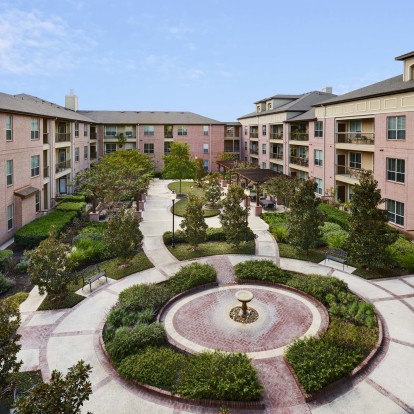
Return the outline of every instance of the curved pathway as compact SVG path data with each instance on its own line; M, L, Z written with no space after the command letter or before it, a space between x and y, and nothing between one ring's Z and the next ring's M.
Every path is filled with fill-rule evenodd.
M213 410L181 404L146 394L133 388L119 377L108 364L99 346L99 334L108 311L116 301L119 293L127 287L137 283L154 283L164 280L176 272L186 262L178 262L162 244L163 231L171 230L172 216L169 211L171 201L165 181L154 180L150 188L141 225L144 236L144 250L156 267L118 281L110 280L108 284L97 286L87 298L72 309L52 311L35 311L42 299L34 290L27 301L21 305L22 325L20 329L22 348L20 355L24 362L23 370L41 369L44 379L48 379L53 368L63 371L82 358L93 366L91 377L93 393L81 412L122 414L127 413L217 413L217 408ZM258 360L254 362L265 385L272 388L272 393L266 395L267 414L311 412L317 414L340 413L379 413L383 414L414 413L414 276L368 281L333 267L278 257L277 244L267 231L266 225L258 217L249 217L249 224L256 234L256 254L279 262L282 268L299 271L306 274L315 273L335 276L347 282L351 290L375 304L385 323L386 345L372 368L345 388L318 403L305 404L285 365L277 361ZM198 261L212 263L219 271L219 283L224 284L234 283L232 266L241 261L254 259L258 256L229 255L204 258ZM219 227L217 218L208 218L207 223L213 227ZM176 217L176 229L180 220Z

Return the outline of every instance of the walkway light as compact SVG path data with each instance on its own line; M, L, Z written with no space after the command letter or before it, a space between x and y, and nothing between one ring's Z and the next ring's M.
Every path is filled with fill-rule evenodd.
M175 245L174 228L174 218L175 214L174 211L175 201L177 197L177 196L175 192L176 191L172 191L171 198L173 204L172 209L172 215L173 213L172 220L172 242L171 247L173 248L177 247Z

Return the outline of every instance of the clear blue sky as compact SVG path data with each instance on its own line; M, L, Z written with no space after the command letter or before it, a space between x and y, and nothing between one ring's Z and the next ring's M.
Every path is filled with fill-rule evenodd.
M160 110L191 111L223 121L229 121L254 110L253 101L278 93L300 93L332 86L335 93L340 94L402 73L402 63L394 60L395 56L414 50L413 20L414 1L357 0L339 1L300 0L294 1L264 0L255 2L244 0L114 0L16 0L4 2L0 2L0 93L27 93L64 105L64 96L71 88L79 96L79 109Z

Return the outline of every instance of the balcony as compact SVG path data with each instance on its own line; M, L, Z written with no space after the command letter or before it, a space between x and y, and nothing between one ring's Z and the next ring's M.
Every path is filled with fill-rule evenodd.
M371 132L368 133L364 132L359 133L351 132L339 132L341 133L336 133L336 143L341 143L361 145L374 145L375 137L375 133Z
M96 160L97 158L97 153L96 151L94 152L91 151L90 154L90 160Z
M270 136L270 140L283 140L283 133L272 133L271 131Z
M97 138L97 134L96 132L92 132L91 130L90 135L90 139L92 140L96 140Z
M173 139L173 133L172 131L170 132L164 132L164 139Z
M48 166L46 167L44 167L43 170L43 178L47 178L50 177L50 167Z
M283 152L282 154L280 153L271 153L270 156L270 158L274 159L283 160Z
M336 165L336 175L340 175L357 180L359 180L361 173L365 169L345 166L343 165Z
M258 139L258 132L250 132L250 139Z
M58 163L56 163L56 173L59 173L67 169L70 169L71 167L71 160L69 159Z
M309 159L301 157L299 157L291 156L289 162L292 164L298 165L304 167L308 167L309 165Z
M289 139L293 141L309 141L309 134L306 132L293 132L289 134Z
M250 155L257 155L258 157L259 152L258 148L250 148Z
M65 142L71 142L70 133L56 133L55 141L56 143Z
M43 144L49 144L49 134L47 133L43 133Z

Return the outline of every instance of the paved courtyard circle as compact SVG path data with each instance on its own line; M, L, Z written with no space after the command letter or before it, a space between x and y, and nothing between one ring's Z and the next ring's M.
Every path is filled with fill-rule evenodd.
M244 352L254 359L268 358L282 355L286 347L297 338L302 338L306 336L315 336L327 323L322 305L312 301L308 297L287 289L272 287L252 285L232 285L211 289L185 297L172 304L167 310L163 318L165 328L170 339L176 346L192 353L197 353L207 350L220 350L226 352ZM232 308L241 304L234 295L241 289L253 292L253 299L248 306L254 308L259 314L258 320L250 324L242 324L231 319L229 314Z

